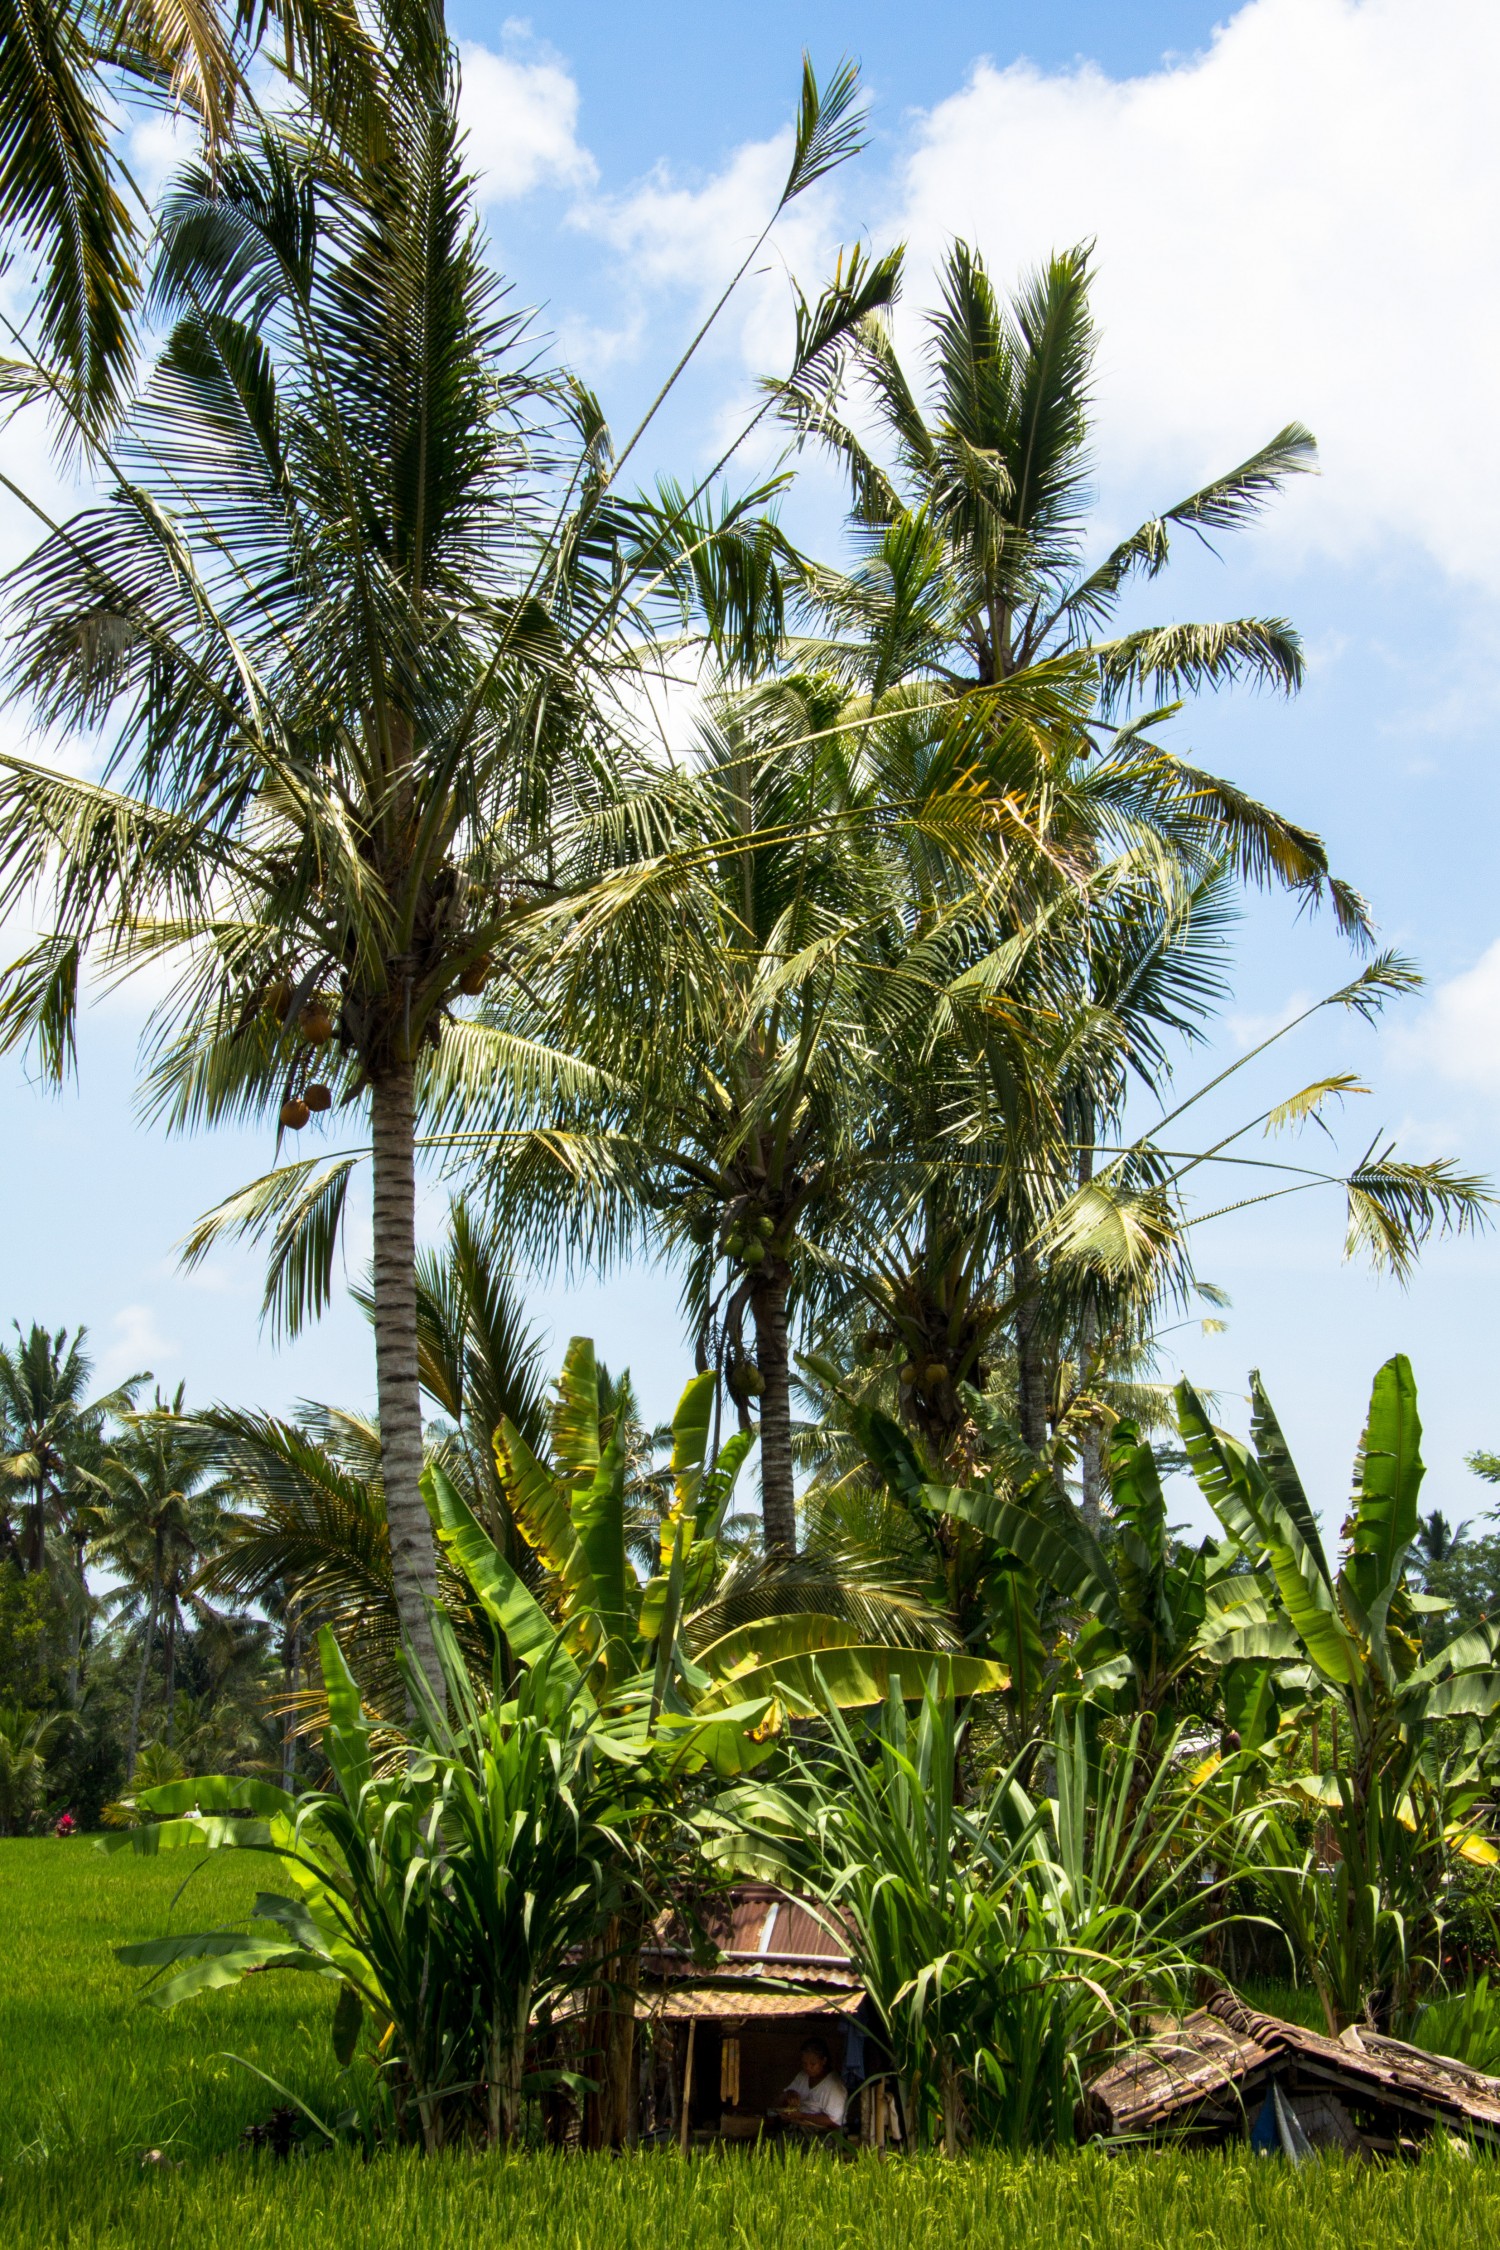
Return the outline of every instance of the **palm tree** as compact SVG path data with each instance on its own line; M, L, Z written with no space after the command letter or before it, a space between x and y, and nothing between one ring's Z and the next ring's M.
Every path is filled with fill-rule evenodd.
M1282 618L1149 627L1103 638L1127 585L1164 569L1176 525L1206 536L1245 524L1290 476L1311 468L1316 450L1307 431L1292 423L1246 461L1138 528L1092 570L1083 562L1090 487L1090 384L1097 339L1089 304L1089 255L1081 248L1054 257L1003 304L979 256L961 241L949 251L929 332L930 401L925 410L878 313L863 320L843 353L819 362L815 380L783 384L778 407L800 438L828 446L848 471L862 562L853 572L812 572L806 605L821 634L814 657L883 696L907 681L971 702L978 727L992 691L1028 672L1082 665L1095 683L1095 708L1071 730L1071 749L1095 763L1096 795L1107 801L1111 760L1135 780L1153 769L1161 796L1172 773L1206 817L1187 891L1205 876L1213 820L1241 874L1330 898L1344 927L1365 930L1363 905L1330 875L1318 839L1253 807L1234 787L1195 773L1155 746L1150 731L1179 706L1151 711L1111 736L1107 721L1136 697L1172 698L1241 680L1292 691L1303 675L1300 642ZM1059 1320L1036 1244L1057 1187L1052 1167L1023 1146L1011 1157L1001 1216L1012 1273L1007 1299L1016 1346L1020 1427L1034 1448L1045 1443L1054 1402ZM1120 1098L1126 1072L1161 1056L1110 1040L1079 1046L1057 1091L1054 1117L1073 1144L1074 1183ZM1108 961L1095 903L1081 921L1073 1000L1085 1008L1111 1005L1110 992L1089 989L1095 964ZM1099 836L1060 825L1049 836L1063 889L1098 871ZM843 401L852 376L893 459L887 468L845 415ZM972 1114L1005 1117L1004 1090L979 1085ZM945 1272L954 1249L943 1225L921 1256ZM1155 961L1170 957L1157 930Z
M882 1020L927 998L903 964L907 935L869 777L837 732L845 697L836 685L792 677L711 696L689 769L669 783L647 782L615 863L543 923L516 986L496 1008L496 1021L513 1039L572 1054L581 1066L569 1102L547 1086L527 1117L499 1116L483 1090L453 1115L471 1133L489 1130L496 1204L533 1256L568 1248L601 1264L648 1239L679 1259L700 1368L717 1367L746 1426L758 1405L766 1551L795 1553L790 1336L801 1303L819 1287L818 1253L859 1168L874 1047ZM940 773L926 795L941 798L951 778Z
M47 539L16 577L20 688L52 723L114 728L108 781L91 786L9 759L0 796L6 898L50 886L54 926L9 974L0 1035L37 1041L54 1073L69 1061L78 978L90 950L118 976L166 953L181 973L160 1025L148 1106L177 1128L268 1113L296 1131L316 1112L369 1109L373 1162L373 1297L382 1472L401 1625L437 1685L428 1606L437 1589L433 1539L418 1488L423 1456L415 1227L416 1079L448 1042L449 1067L546 1073L549 1058L466 1038L453 1010L482 987L516 918L553 887L546 831L554 795L598 793L610 740L596 694L611 665L639 672L639 626L701 535L683 513L616 504L603 420L577 384L545 376L484 254L456 118L458 64L438 19L390 0L372 19L383 127L374 156L349 108L315 77L272 115L242 104L233 142L217 164L188 167L162 210L152 304L168 338L116 456L114 491ZM196 1242L229 1225L274 1232L269 1305L291 1325L323 1306L355 1153L279 1169L216 1214ZM783 206L858 146L852 70L820 89L808 71ZM863 269L806 348L821 351L886 285Z
M69 1714L57 1712L40 1715L20 1707L0 1707L0 1837L28 1833L41 1810L46 1794L48 1757L55 1737Z
M0 14L0 234L7 264L18 258L39 272L32 318L18 337L22 384L59 411L66 435L98 443L129 393L140 291L141 198L120 151L115 102L120 94L154 102L169 88L176 115L194 119L208 155L223 153L236 103L249 98L244 69L270 33L280 37L283 66L317 72L347 102L368 87L372 57L368 32L354 9L333 0L284 0L256 9L158 0L17 0Z
M117 1615L139 1623L140 1655L132 1697L127 1740L127 1781L134 1774L144 1697L152 1654L160 1635L164 1660L162 1692L167 1742L172 1738L177 1647L186 1612L200 1605L194 1582L199 1563L216 1541L227 1485L215 1475L216 1433L183 1415L181 1385L169 1403L158 1394L153 1410L128 1414L103 1456L98 1477L108 1497L93 1508L95 1528L88 1559L108 1570L115 1583L105 1600Z
M0 1551L8 1550L23 1573L51 1573L53 1558L48 1535L60 1534L68 1563L62 1574L69 1618L68 1704L76 1708L91 1605L85 1570L88 1507L97 1492L97 1475L108 1421L129 1411L146 1374L135 1376L94 1400L86 1397L92 1373L86 1330L50 1332L36 1323L11 1348L0 1347L0 1415L6 1451L0 1462ZM19 1532L11 1523L6 1490L29 1497Z

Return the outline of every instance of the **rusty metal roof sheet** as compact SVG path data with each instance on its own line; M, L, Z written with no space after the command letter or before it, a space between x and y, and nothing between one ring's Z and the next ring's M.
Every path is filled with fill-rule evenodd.
M830 1917L806 1901L768 1884L741 1885L711 1903L703 1926L717 1953L708 1962L695 1952L685 1923L664 1915L642 1953L642 2012L675 2017L793 2016L821 2012L846 2013L858 2007L864 1992L844 1939Z
M1213 1995L1206 2006L1148 2042L1103 2073L1089 2088L1089 2108L1097 2128L1110 2135L1137 2134L1225 2118L1284 2067L1292 2066L1355 2100L1492 2139L1500 2139L1500 2081L1446 2058L1438 2058L1404 2042L1360 2030L1336 2038L1252 2009L1225 1989Z
M676 1916L663 1916L645 1953L661 1974L721 1975L782 1974L790 1968L854 1975L847 1942L826 1910L768 1884L741 1885L710 1904L703 1918L705 1931L718 1956L707 1968L695 1959L689 1931Z

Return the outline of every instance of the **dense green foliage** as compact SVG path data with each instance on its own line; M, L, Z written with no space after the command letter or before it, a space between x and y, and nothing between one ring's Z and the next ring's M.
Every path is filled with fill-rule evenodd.
M1327 907L1356 948L1374 923L1316 835L1193 761L1172 729L1198 691L1301 684L1298 635L1280 616L1122 628L1122 598L1166 568L1172 536L1245 526L1316 453L1297 423L1089 561L1095 319L1087 251L1061 251L1004 295L971 244L945 253L916 380L891 341L903 257L849 249L820 295L795 291L791 362L697 488L624 482L645 428L783 212L861 146L857 69L804 70L785 180L741 269L624 445L575 371L545 365L493 265L459 115L459 54L439 7L375 0L358 24L329 0L130 14L33 0L0 17L0 236L37 254L11 385L101 472L98 491L8 578L10 693L44 724L107 737L99 780L0 752L0 906L37 918L31 944L0 976L0 1044L66 1076L88 981L171 965L146 1035L145 1106L171 1131L256 1119L280 1135L367 1118L369 1143L279 1162L198 1222L188 1257L233 1234L269 1244L265 1310L292 1333L329 1302L352 1181L371 1163L375 1417L310 1403L293 1419L93 1388L85 1335L34 1328L0 1352L0 1833L101 1822L121 1853L260 1860L271 1887L121 1945L165 2009L254 1978L317 1993L276 2042L327 2093L334 2065L345 2138L429 2154L578 2129L586 2147L635 2145L636 1979L665 1909L698 1927L717 1887L768 1871L843 1914L915 2147L1066 2148L1087 2076L1225 1959L1294 1970L1334 2031L1357 2021L1491 2053L1500 1671L1492 1542L1423 1516L1415 1376L1400 1354L1376 1374L1339 1547L1329 1546L1257 1376L1248 1446L1155 1379L1165 1315L1198 1300L1196 1186L1226 1161L1236 1204L1336 1187L1349 1251L1403 1276L1428 1238L1484 1224L1491 1195L1447 1158L1410 1163L1380 1136L1347 1171L1249 1156L1247 1134L1302 1125L1358 1082L1325 1075L1197 1151L1173 1072L1228 995L1227 927L1250 889ZM511 1268L648 1253L675 1267L699 1371L664 1431L576 1338L549 1398ZM137 241L103 139L103 70L174 88L198 139ZM777 420L848 473L850 568L799 552L778 513L793 471L720 493L742 438ZM963 2194L1053 2198L1176 2195L1184 2172L977 2173ZM646 2226L683 2229L715 2191L667 2164L614 2176ZM1314 1006L1369 1020L1419 979L1381 953ZM1223 1535L1192 1551L1169 1526L1171 1424ZM442 1245L417 1249L421 1162L461 1180ZM579 2174L543 2225L592 2239L601 2185ZM549 2173L471 2176L530 2227ZM72 2128L44 2104L16 2159L29 2178ZM663 663L698 684L688 721L650 716ZM897 2187L819 2179L836 2200L928 2194L920 2165ZM789 2171L737 2173L771 2215ZM760 1520L735 1515L736 1477L754 1459ZM250 58L280 76L264 105L241 82ZM210 2096L178 2139L225 2126Z
M1411 2250L1443 2250L1500 2226L1500 2180L1491 2164L1429 2163L1380 2171L1328 2162L1296 2169L1237 2156L1012 2159L984 2154L961 2168L933 2159L840 2166L816 2151L811 2161L641 2159L382 2155L370 2166L354 2151L299 2154L286 2163L232 2149L239 2132L282 2098L227 2055L256 2064L325 2116L347 2099L326 2038L331 2003L311 1980L264 1979L203 2001L196 2015L140 2007L135 1976L112 1959L112 1940L155 1937L210 1912L232 1922L249 1909L255 1881L227 1855L201 1869L174 1910L180 1864L98 1856L79 1840L0 1843L9 1942L0 1956L0 2230L13 2250L40 2250L64 2240L91 2250L161 2250L186 2241L213 2250L294 2250L315 2235L335 2235L352 2250L402 2250L416 2238L459 2250L506 2241L527 2250L606 2250L708 2238L769 2250L788 2241L899 2241L918 2250L950 2250L955 2240L1025 2250L1038 2241L1087 2241L1097 2250L1156 2250L1170 2241L1244 2250L1271 2240L1292 2250L1322 2250L1330 2242L1399 2240ZM1256 1993L1257 2001L1288 2006L1285 1994ZM153 2148L167 2163L140 2161Z

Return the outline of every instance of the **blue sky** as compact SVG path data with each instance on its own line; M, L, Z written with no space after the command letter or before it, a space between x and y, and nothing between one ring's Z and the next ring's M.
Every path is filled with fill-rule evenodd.
M1286 613L1306 636L1310 679L1296 704L1236 697L1185 714L1178 744L1325 835L1337 866L1372 899L1384 940L1416 955L1430 983L1376 1035L1325 1019L1253 1073L1216 1116L1241 1116L1326 1069L1356 1069L1373 1090L1338 1130L1347 1159L1384 1125L1414 1154L1453 1153L1473 1169L1500 1171L1500 917L1495 894L1499 454L1490 399L1500 323L1496 244L1500 159L1485 106L1500 55L1500 20L1485 0L1250 0L1250 5L807 5L611 7L575 0L517 16L460 7L468 113L498 264L626 427L775 194L802 46L822 65L857 54L871 95L871 145L860 162L798 206L656 434L642 465L693 472L713 457L735 406L785 351L789 274L813 288L848 241L909 244L902 347L915 349L934 262L954 232L977 243L1003 282L1055 245L1094 239L1100 319L1098 533L1101 546L1298 416L1319 434L1324 470L1218 558L1189 553L1151 593L1159 614ZM345 1304L291 1350L260 1335L253 1262L226 1255L184 1278L174 1248L200 1210L267 1165L272 1150L249 1134L167 1145L134 1124L131 1094L138 1007L115 997L85 1020L80 1089L56 1099L0 1064L12 1197L0 1260L4 1314L89 1325L110 1376L147 1366L194 1398L366 1400L373 1382L364 1322ZM1493 1365L1499 1238L1436 1248L1407 1292L1342 1264L1338 1200L1308 1196L1204 1228L1199 1267L1232 1294L1227 1335L1175 1334L1169 1346L1236 1420L1247 1367L1259 1365L1327 1514L1338 1521L1370 1373L1390 1350L1409 1351L1423 1392L1431 1502L1468 1515L1488 1498L1461 1465L1465 1450L1500 1443ZM1254 902L1235 945L1235 1001L1210 1050L1183 1065L1185 1089L1351 967L1331 926ZM535 1301L558 1338L588 1328L611 1361L631 1360L651 1408L665 1411L686 1368L669 1280L634 1273L588 1288L538 1287ZM795 503L795 528L827 550L837 541L837 492L815 474ZM39 475L35 445L11 433L0 445L9 474ZM154 127L135 150L145 169L164 154ZM0 552L17 552L19 523L0 514Z

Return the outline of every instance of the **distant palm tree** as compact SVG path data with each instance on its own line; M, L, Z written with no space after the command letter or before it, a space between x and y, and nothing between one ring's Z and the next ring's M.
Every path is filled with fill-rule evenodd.
M1459 1547L1464 1543L1470 1528L1470 1518L1451 1526L1442 1511L1435 1509L1425 1516L1419 1516L1413 1559L1426 1576L1433 1568L1450 1561Z
M77 1707L92 1605L85 1569L89 1506L97 1495L97 1474L108 1423L129 1410L147 1374L136 1375L96 1398L87 1397L94 1363L86 1350L87 1330L50 1332L36 1323L24 1337L16 1323L17 1344L0 1348L0 1461L0 1555L9 1552L23 1573L49 1573L61 1595L68 1619L68 1707ZM24 1511L19 1528L12 1523L10 1495L22 1498Z
M907 1252L888 1276L886 1332L906 1328L915 1383L929 1364L939 1390L1002 1316L1014 1340L1019 1428L1033 1450L1043 1447L1059 1407L1060 1369L1071 1343L1088 1362L1114 1317L1097 1274L1087 1289L1051 1270L1041 1242L1057 1201L1087 1180L1131 1079L1160 1084L1171 1031L1190 1031L1217 982L1189 922L1223 921L1227 875L1330 899L1341 927L1362 937L1367 910L1331 873L1319 839L1164 749L1156 735L1187 693L1242 682L1294 691L1304 670L1297 633L1279 616L1117 628L1122 597L1166 568L1174 530L1202 539L1247 525L1289 479L1315 466L1313 437L1292 422L1245 460L1139 526L1091 567L1085 558L1093 500L1092 385L1097 343L1087 248L1055 254L1004 300L977 252L960 240L945 256L926 338L926 390L906 372L884 317L872 312L840 351L779 389L778 410L803 441L828 448L848 474L857 567L810 573L805 600L813 635L805 657L884 699L899 691L966 700L975 741L1004 720L1006 682L1087 674L1093 695L1059 750L1044 833L1056 876L989 966L958 964L973 1005L918 1075L908 1067L894 1082L893 1137L931 1141L937 1116L946 1142L926 1200L908 1196ZM918 1423L952 1422L952 1406L916 1398Z
M0 1837L24 1834L33 1826L45 1800L49 1750L68 1713L39 1714L17 1707L0 1707Z
M202 1559L216 1543L227 1486L217 1474L216 1434L182 1415L182 1387L168 1403L158 1396L153 1410L128 1414L100 1460L99 1479L107 1497L95 1504L89 1560L104 1568L114 1582L105 1605L138 1628L140 1648L127 1733L127 1781L133 1776L140 1735L141 1716L151 1659L159 1637L163 1647L162 1696L168 1745L172 1740L177 1646L186 1614L200 1605L194 1581Z

